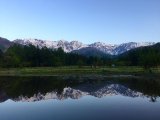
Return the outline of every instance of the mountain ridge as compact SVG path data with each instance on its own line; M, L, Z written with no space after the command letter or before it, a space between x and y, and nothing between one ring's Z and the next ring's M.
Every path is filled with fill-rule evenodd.
M133 42L123 43L118 45L114 44L109 44L102 42L96 42L89 44L85 44L81 42L75 40L70 42L65 40L51 41L47 40L33 39L18 39L11 41L8 40L8 39L0 37L0 49L4 51L12 45L14 44L27 45L31 44L40 48L45 47L52 49L57 49L61 47L66 53L72 52L75 51L78 53L80 53L86 49L88 51L92 51L92 49L97 50L96 54L97 53L101 53L99 52L109 55L118 55L128 51L132 49L138 48L139 47L150 46L156 44L155 42Z
M89 44L84 44L81 42L77 41L73 41L69 42L64 40L55 41L51 41L35 39L17 39L12 42L19 44L26 45L27 45L31 44L35 46L37 46L41 48L41 47L45 47L53 49L56 49L60 47L66 52L71 52L77 50L75 51L80 50L86 48L95 48L100 51L106 54L114 55L118 55L135 48L146 46L154 45L156 43L154 42L132 42L124 43L117 45L112 44L108 44L101 42L96 42Z

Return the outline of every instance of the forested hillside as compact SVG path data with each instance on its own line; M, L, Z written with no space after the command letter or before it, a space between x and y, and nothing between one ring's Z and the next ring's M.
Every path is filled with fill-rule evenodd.
M160 43L158 43L152 46L142 47L131 50L125 53L118 56L116 60L117 62L118 63L122 65L137 66L143 66L145 68L154 67L158 67L160 64Z

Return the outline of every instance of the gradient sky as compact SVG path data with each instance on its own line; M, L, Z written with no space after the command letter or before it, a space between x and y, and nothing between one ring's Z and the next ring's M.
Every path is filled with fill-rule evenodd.
M98 41L105 42L111 44L117 44L131 41L140 42L145 42L149 41L154 42L160 42L160 0L0 0L0 36L13 40L17 38L35 38L49 40L58 40L62 39L70 41L77 40L86 43L92 43Z

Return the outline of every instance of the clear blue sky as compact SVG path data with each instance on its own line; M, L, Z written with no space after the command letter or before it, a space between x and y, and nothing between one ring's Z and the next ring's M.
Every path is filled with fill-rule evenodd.
M18 38L37 38L49 40L57 40L64 39L69 41L74 40L78 40L85 43L90 43L98 41L115 44L132 41L139 42L151 41L158 42L160 41L160 0L0 0L0 36L7 38L11 40Z

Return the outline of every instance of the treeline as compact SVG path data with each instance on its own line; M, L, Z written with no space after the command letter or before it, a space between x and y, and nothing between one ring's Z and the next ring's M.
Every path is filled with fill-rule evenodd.
M93 67L105 65L110 62L108 61L111 60L107 58L93 57L88 57L81 55L80 55L73 53L66 53L60 48L59 48L56 50L49 49L45 47L41 48L33 46L34 45L25 46L14 44L14 45L7 49L7 51L3 53L4 52L0 51L0 66L3 67L9 67L7 68L14 67L37 67L62 66L67 66L78 65L79 67L86 66L95 66Z
M43 67L70 66L75 66L75 65L80 67L85 66L91 66L96 68L98 66L142 66L146 69L153 67L157 67L160 66L160 43L157 44L152 46L144 47L139 48L131 50L118 56L106 57L95 57L91 56L89 57L82 55L81 55L74 53L66 53L60 48L59 48L55 50L46 48L46 47L41 48L33 46L34 45L24 46L16 44L13 45L4 52L3 53L0 49L0 67L10 68L11 67Z
M120 64L118 65L134 66L142 66L147 69L147 68L154 67L158 67L160 64L160 43L158 43L152 46L142 47L135 49L129 51L125 53L120 55L115 59L115 63Z

